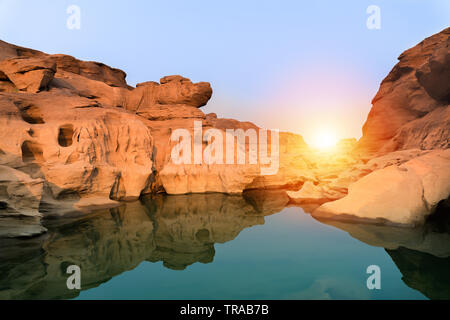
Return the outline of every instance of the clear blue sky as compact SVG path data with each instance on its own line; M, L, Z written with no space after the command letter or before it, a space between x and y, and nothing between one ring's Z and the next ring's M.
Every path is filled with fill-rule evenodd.
M360 137L362 125L370 108L370 101L377 91L380 82L394 65L399 53L450 25L450 0L397 0L259 1L194 1L103 1L99 0L41 1L0 0L0 39L5 41L51 53L66 53L81 59L100 61L126 71L130 85L149 80L156 80L165 75L180 74L196 81L210 81L214 90L213 97L204 111L216 113L220 116L252 121L261 126L302 133L308 141L320 127L330 128L340 137ZM372 4L381 7L381 30L370 30L366 27L367 7ZM81 8L81 30L70 30L66 27L67 7L74 4Z

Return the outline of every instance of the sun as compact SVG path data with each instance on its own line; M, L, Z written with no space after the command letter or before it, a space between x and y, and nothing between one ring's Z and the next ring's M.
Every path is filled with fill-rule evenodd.
M321 130L321 131L317 133L315 137L313 142L313 146L319 149L330 149L336 146L338 140L335 134L329 131L325 130Z

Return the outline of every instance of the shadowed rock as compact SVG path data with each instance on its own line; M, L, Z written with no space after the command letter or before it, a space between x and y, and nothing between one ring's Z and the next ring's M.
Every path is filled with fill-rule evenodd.
M449 85L450 73L450 27L424 40L413 48L407 50L400 55L398 63L383 81L378 92L372 102L372 108L363 127L363 136L359 142L358 147L365 150L388 152L401 149L416 148L426 149L441 148L448 148L450 144L449 138L450 134L450 89Z
M402 274L402 279L406 285L421 292L427 297L434 300L450 300L450 275L448 271L450 267L450 257L440 258L424 253L404 248L400 248L395 250L386 250Z

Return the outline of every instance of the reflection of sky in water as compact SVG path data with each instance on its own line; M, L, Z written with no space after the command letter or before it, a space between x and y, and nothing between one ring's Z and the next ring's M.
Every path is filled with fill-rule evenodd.
M117 276L95 288L80 292L80 299L122 298L135 299L421 299L425 298L421 293L406 286L401 279L402 275L383 248L369 246L349 236L346 232L318 222L298 208L288 208L277 214L265 217L266 224L244 229L234 240L221 244L215 244L214 262L208 264L196 263L181 271L167 269L160 263L142 262L138 267ZM366 285L366 267L372 264L380 265L381 271L381 290L367 290Z

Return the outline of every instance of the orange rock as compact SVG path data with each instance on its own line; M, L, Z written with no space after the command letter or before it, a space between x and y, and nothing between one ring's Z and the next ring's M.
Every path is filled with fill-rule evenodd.
M363 127L363 136L359 142L358 147L372 151L388 152L401 149L414 148L430 149L437 148L448 148L450 144L449 137L450 133L449 108L450 98L449 94L450 90L449 84L450 74L449 62L450 56L450 27L424 40L414 47L401 54L397 64L383 81L378 92L372 102L373 106ZM430 136L430 129L433 133Z
M33 58L20 57L16 58L12 58L4 60L0 62L0 70L15 86L19 90L34 93L47 88L47 87L52 80L56 69L56 64L50 60L45 58Z

